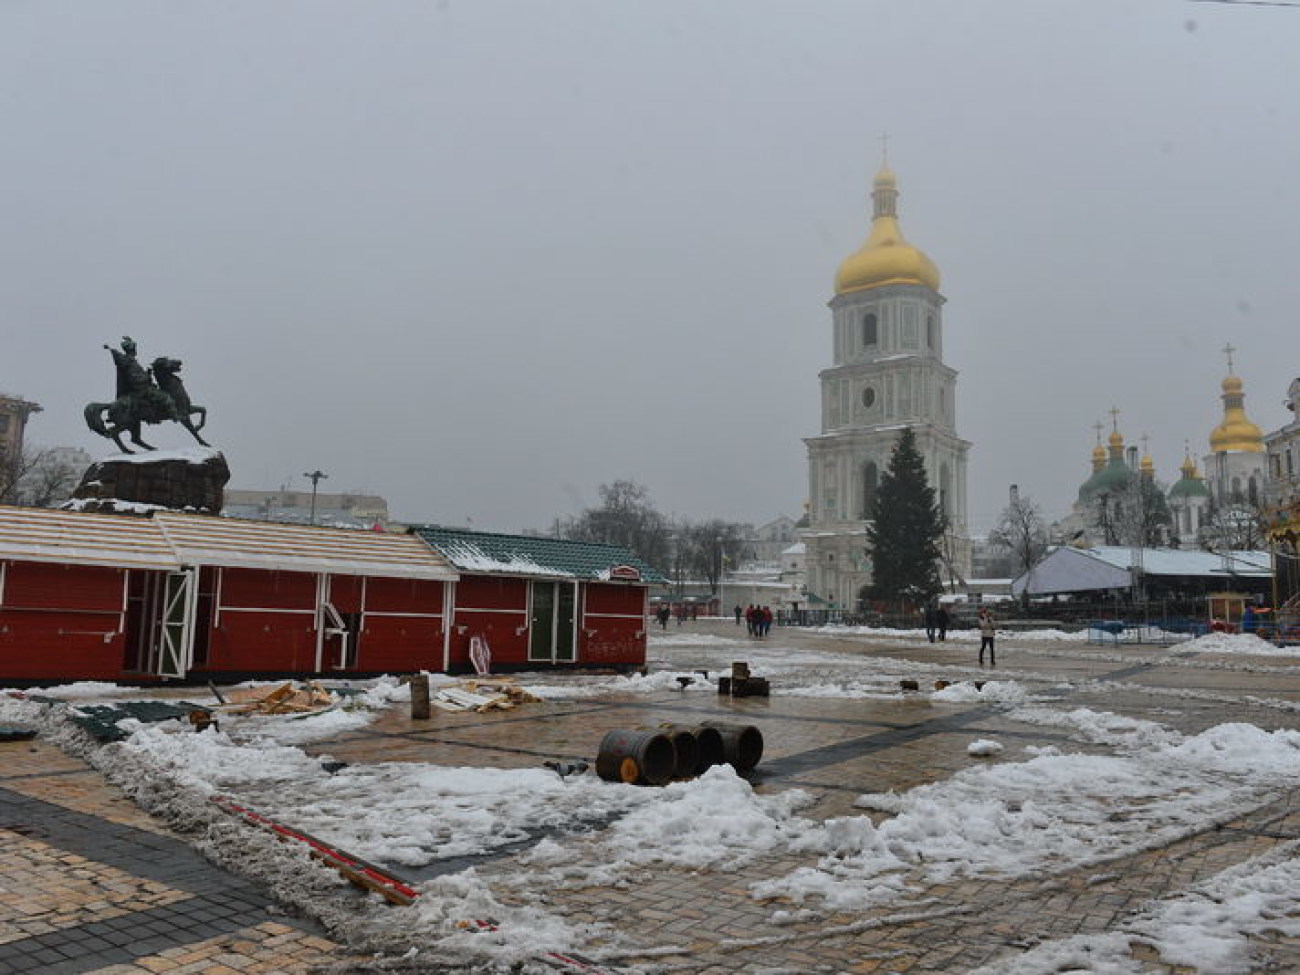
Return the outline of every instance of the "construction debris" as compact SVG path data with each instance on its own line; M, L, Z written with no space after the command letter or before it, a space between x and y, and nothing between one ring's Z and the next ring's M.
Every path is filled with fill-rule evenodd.
M239 688L227 691L225 701L212 709L221 713L232 714L291 714L300 715L318 713L336 707L336 701L332 694L318 682L313 681L296 690L290 680L277 686L271 687Z
M431 703L444 710L454 712L471 711L482 713L500 710L510 710L520 704L539 703L541 699L531 694L510 680L497 678L489 680L470 680L462 682L458 685L441 688L434 694Z

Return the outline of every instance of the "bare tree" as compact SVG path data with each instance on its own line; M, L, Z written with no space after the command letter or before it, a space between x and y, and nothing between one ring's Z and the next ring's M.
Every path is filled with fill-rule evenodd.
M1167 543L1173 522L1164 489L1157 481L1144 477L1134 477L1122 486L1099 494L1092 503L1093 527L1104 545L1120 546L1157 547Z
M560 537L622 546L632 551L647 563L659 567L668 565L672 552L672 534L669 520L655 508L644 485L628 480L619 480L599 487L601 503L596 507L586 509L575 518L557 522L556 529Z
M38 452L33 462L19 484L20 503L37 507L53 507L69 499L78 485L83 471L81 467L54 451L43 450Z
M33 507L51 507L69 499L78 483L82 472L80 467L61 457L60 453L54 450L25 447L15 458L0 457L0 502Z
M712 519L698 524L683 523L678 530L679 543L689 552L688 563L694 574L708 583L711 593L716 594L725 565L736 563L745 545L744 525Z
M989 536L989 541L1010 553L1016 575L1030 573L1046 552L1048 545L1048 531L1039 506L1029 497L1020 495L1017 486L1012 485L1009 504L1002 512L998 523ZM1022 595L1027 604L1029 597L1029 588L1027 584Z
M1208 509L1206 521L1199 534L1198 541L1206 550L1217 552L1237 550L1260 550L1268 547L1265 510L1259 502L1239 495L1228 502L1217 502L1212 498Z

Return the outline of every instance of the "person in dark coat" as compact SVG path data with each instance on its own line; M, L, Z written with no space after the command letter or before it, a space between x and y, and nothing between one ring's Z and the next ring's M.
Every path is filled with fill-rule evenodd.
M935 612L935 616L937 632L937 639L941 642L946 641L946 633L949 627L951 620L948 610L944 606L939 605Z
M924 609L924 627L928 641L933 644L936 640L937 612L935 605L929 602Z

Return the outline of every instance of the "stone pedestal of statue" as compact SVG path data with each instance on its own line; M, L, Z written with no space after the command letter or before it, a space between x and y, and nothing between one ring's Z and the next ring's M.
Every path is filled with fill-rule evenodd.
M212 515L220 514L224 501L224 488L231 475L223 453L212 448L192 448L181 450L158 450L112 456L99 461L88 468L71 500L63 506L68 509L104 513L147 513L158 508Z

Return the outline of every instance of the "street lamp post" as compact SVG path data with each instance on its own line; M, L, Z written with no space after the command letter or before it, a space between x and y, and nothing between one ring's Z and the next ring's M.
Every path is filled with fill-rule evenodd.
M718 556L718 611L717 616L725 616L724 589L723 578L724 580L726 558L724 552L721 538L717 538Z
M302 475L312 481L312 495L310 513L310 524L315 524L318 483L321 479L327 479L328 475L318 470Z

